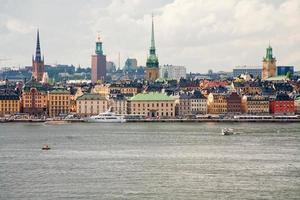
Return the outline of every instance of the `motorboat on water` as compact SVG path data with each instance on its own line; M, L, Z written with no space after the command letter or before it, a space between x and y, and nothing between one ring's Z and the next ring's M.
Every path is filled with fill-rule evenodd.
M233 135L234 134L234 130L231 128L223 128L222 131L222 135Z
M123 115L118 115L113 112L109 111L106 111L106 112L98 114L99 115L92 116L86 119L87 122L96 123L122 123L126 122L126 120Z
M51 149L48 145L44 145L42 148L42 150L50 150Z

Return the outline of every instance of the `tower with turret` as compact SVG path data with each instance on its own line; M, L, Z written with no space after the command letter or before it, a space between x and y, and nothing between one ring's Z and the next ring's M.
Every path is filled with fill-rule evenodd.
M152 18L152 24L151 41L151 45L149 50L149 54L147 59L145 73L145 79L147 80L154 81L159 78L159 63L158 58L156 54L155 42L154 35L154 26L153 15Z
M269 46L266 50L266 57L263 58L263 64L262 75L262 79L265 80L271 77L277 76L276 75L276 61L275 57L273 57L272 47L269 44Z
M45 72L44 59L44 55L42 58L41 53L40 43L39 34L39 30L37 30L37 37L36 50L35 55L32 56L32 78L39 82L41 82L43 78Z
M106 77L106 55L103 54L102 43L102 42L100 39L100 37L98 33L96 44L95 53L91 58L91 79L92 83L96 83L98 82L105 81Z

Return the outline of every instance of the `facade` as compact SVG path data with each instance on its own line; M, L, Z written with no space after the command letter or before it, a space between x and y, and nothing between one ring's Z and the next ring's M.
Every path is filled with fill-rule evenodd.
M277 94L275 99L271 100L270 103L270 113L273 114L294 114L295 112L295 108L294 99L290 98L287 94L283 93L279 94Z
M255 78L257 77L261 78L262 76L262 69L260 67L252 66L239 66L234 69L233 70L233 77L235 78L243 74L247 74L251 75Z
M42 82L44 76L45 70L44 62L44 58L42 58L41 53L40 45L39 34L39 29L37 32L37 40L36 49L35 58L33 55L32 60L32 76L36 81L41 82Z
M194 92L194 94L190 93L184 93L179 95L178 103L177 108L177 115L182 117L183 116L195 115L200 114L207 114L207 101L206 97L199 92Z
M178 81L182 78L186 79L186 68L183 66L164 65L160 67L160 77L166 79L174 79Z
M100 81L104 81L106 77L106 55L103 54L102 45L99 34L96 43L95 55L92 55L91 60L91 67L92 65L91 72L91 79L92 83L96 83Z
M264 96L257 95L253 96L249 96L245 95L242 98L242 112L248 114L268 114L269 112L269 98Z
M191 109L191 94L187 94L185 92L184 94L180 94L179 98L178 111L178 116L182 116L181 117L190 115L192 114Z
M294 66L277 66L277 76L285 76L289 74L292 75L294 74Z
M49 91L48 94L48 112L50 117L54 117L58 116L62 114L69 114L71 109L71 96L69 91L62 89L54 89L56 90Z
M227 95L224 93L210 93L208 96L207 101L208 109L208 113L211 114L226 114L227 112Z
M227 112L229 113L233 113L238 114L242 113L241 97L235 92L233 92L227 96Z
M158 58L156 54L155 42L154 35L154 27L153 16L152 19L152 27L151 42L151 46L149 51L149 55L147 59L145 71L145 80L152 81L154 81L159 78L159 63Z
M45 88L39 83L33 80L27 83L26 83L22 93L22 102L23 112L32 115L47 115L48 99L47 89Z
M128 114L127 113L127 100L124 95L120 94L115 94L117 95L110 95L109 102L109 107L111 107L111 111L117 114L124 115Z
M12 114L20 113L20 100L19 95L18 95L14 93L1 93L0 96L0 116L3 116L7 114L11 115Z
M76 102L77 110L76 108L76 113L81 116L85 116L85 117L93 115L97 115L100 113L106 112L108 109L109 108L108 99L104 96L97 94L85 94L77 98Z
M194 114L207 114L207 98L199 92L199 93L194 92L194 96L193 94L190 100L191 100L191 113Z
M159 117L164 118L174 118L175 116L175 100L172 98L162 93L140 93L136 95L129 99L128 104L128 113L131 114L136 114L146 116L151 118L155 118Z
M272 48L273 47L269 46L266 51L266 56L263 60L263 66L262 75L262 79L265 80L271 77L275 77L277 73L276 72L276 59L273 57Z

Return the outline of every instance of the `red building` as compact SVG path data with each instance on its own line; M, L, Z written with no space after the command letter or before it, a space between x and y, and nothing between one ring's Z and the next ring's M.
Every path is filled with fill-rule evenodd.
M239 114L237 113L242 113L241 101L241 97L236 93L238 92L233 92L227 96L227 113L234 113Z
M282 93L281 94L277 94L276 98L270 101L270 113L273 114L293 114L295 113L295 109L294 100L287 95L288 94Z

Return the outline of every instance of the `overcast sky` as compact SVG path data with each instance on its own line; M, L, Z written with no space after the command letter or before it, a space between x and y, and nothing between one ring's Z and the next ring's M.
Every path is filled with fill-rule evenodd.
M235 66L240 65L261 66L262 58L265 54L265 50L270 41L278 65L294 65L298 70L300 66L300 0L164 0L34 0L0 0L0 59L7 58L12 60L0 61L0 66L14 65L18 66L31 65L31 57L35 50L36 36L36 28L40 29L41 48L45 56L45 64L52 64L58 63L90 66L90 56L94 52L96 35L100 30L104 51L108 59L118 64L118 51L121 55L121 67L127 57L138 58L138 65L144 65L150 44L151 22L151 13L155 14L155 34L157 53L161 64L185 65L190 72L207 72L209 68L215 71L224 70L229 71Z

